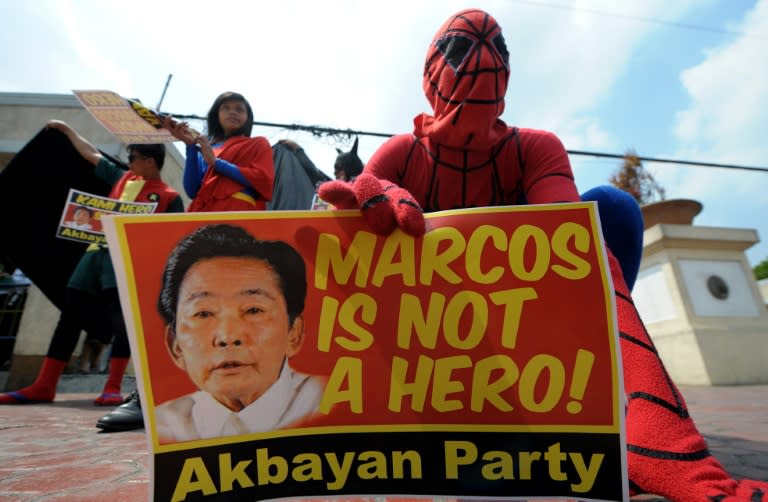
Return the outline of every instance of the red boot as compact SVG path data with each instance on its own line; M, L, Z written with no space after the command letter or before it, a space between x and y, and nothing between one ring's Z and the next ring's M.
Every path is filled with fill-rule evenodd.
M130 358L112 357L109 364L109 374L103 390L102 394L95 399L94 404L98 406L116 406L122 404L124 401L121 391L122 380Z
M33 384L25 388L0 395L0 404L31 404L45 402L51 402L55 399L57 385L61 375L68 362L62 361L48 357L45 357L39 373Z

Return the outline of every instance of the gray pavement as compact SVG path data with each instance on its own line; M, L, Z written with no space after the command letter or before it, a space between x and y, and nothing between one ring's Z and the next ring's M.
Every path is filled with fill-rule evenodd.
M64 393L58 395L55 403L19 406L0 406L0 501L7 502L68 501L75 502L130 502L148 500L149 486L148 459L144 430L108 434L98 433L94 425L97 419L112 408L98 408L91 403L97 392ZM680 386L691 414L708 442L712 452L734 477L768 481L768 385L752 386L704 387ZM662 499L644 496L634 498L645 501Z

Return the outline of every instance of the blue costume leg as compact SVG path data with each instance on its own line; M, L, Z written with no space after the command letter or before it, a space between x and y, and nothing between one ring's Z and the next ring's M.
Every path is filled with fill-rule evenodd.
M594 187L581 195L582 201L597 201L603 235L607 246L618 260L626 283L631 292L637 277L642 256L643 238L644 227L642 214L636 201L627 193L609 185Z

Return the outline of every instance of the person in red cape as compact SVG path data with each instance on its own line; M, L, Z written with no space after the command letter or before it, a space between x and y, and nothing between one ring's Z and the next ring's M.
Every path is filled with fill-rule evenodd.
M274 172L272 150L266 137L250 137L254 118L251 106L242 95L234 92L224 92L216 98L208 113L207 120L208 137L191 129L186 122L177 122L170 115L164 118L163 125L175 137L186 144L186 159L183 181L185 190L192 201L187 210L193 212L264 210L273 193Z
M377 150L352 185L338 180L322 184L318 195L339 209L358 208L375 231L385 235L398 227L412 235L422 235L426 230L422 212L481 206L571 202L580 201L567 154L559 139L550 132L508 126L499 118L504 110L504 98L510 73L509 57L501 29L492 16L479 9L461 10L445 22L430 44L424 69L423 88L434 113L417 115L413 134L394 135ZM685 401L665 369L633 303L625 275L611 249L611 240L606 238L611 273L615 290L627 405L626 418L629 479L631 493L654 493L678 502L768 501L768 483L750 480L735 481L709 452L707 445L689 415ZM605 198L597 201L602 215Z
M109 363L109 373L102 392L93 403L100 406L113 406L123 402L122 382L130 357L130 347L118 294L116 278L108 248L94 243L87 248L71 275L67 284L65 301L40 371L32 384L16 391L0 394L0 404L14 405L54 401L56 395L57 385L77 345L82 329L86 330L90 336L107 343L114 338ZM93 166L95 176L112 186L108 198L129 202L155 202L157 213L183 212L184 208L180 195L160 178L166 154L165 144L133 144L127 146L129 167L126 171L106 157L92 144L66 123L58 120L50 120L45 128L59 131L68 139L80 155Z

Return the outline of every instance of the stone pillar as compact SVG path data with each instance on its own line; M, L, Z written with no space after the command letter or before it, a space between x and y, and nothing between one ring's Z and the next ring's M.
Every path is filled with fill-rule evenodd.
M737 229L660 223L648 228L644 234L644 250L640 273L633 292L635 303L673 380L679 384L703 385L768 384L768 315L761 294L745 256L744 251L759 241L756 231L749 229Z

